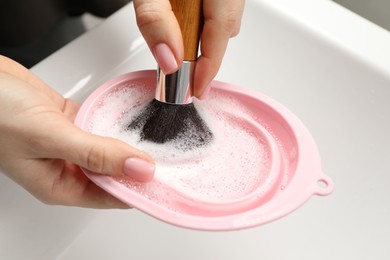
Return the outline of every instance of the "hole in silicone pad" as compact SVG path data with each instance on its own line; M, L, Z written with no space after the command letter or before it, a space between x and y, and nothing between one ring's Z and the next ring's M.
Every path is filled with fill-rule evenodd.
M148 183L138 183L122 177L114 178L119 182L135 192L157 204L179 212L185 212L197 215L221 215L239 212L263 203L270 199L274 192L278 188L282 178L282 165L277 145L265 128L251 119L253 112L244 105L229 97L211 92L212 97L205 102L194 101L199 113L214 134L214 139L209 145L197 147L189 150L185 141L157 144L139 140L139 132L126 130L126 125L144 109L146 104L153 98L152 87L155 81L142 79L124 83L113 88L98 100L90 114L89 122L87 127L90 132L101 135L115 137L151 154L155 158L157 166L154 180Z

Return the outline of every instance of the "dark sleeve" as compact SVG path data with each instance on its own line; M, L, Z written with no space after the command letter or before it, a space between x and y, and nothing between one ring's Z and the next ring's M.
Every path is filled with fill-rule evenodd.
M53 29L61 19L68 15L79 15L88 12L100 17L107 17L126 4L131 0L0 0L0 46L5 46L10 47L17 46L33 42L35 40L40 38L45 35Z
M31 1L19 0L14 0L10 1L4 0L0 0L0 45L7 46L15 46L31 42L35 39L49 32L66 13L66 11L60 0L35 0Z
M94 15L101 17L106 17L110 15L126 4L132 1L130 0L67 0L69 1L64 0L69 4L69 12L74 15L80 14L86 12L88 12Z

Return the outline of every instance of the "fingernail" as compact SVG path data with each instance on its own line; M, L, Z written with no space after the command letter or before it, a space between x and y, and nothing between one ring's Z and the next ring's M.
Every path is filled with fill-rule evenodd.
M127 176L137 181L144 182L150 181L153 177L155 170L155 165L152 163L146 161L139 158L131 157L133 158L129 158L125 161L123 169L123 173Z
M178 66L175 57L173 53L167 44L164 43L160 43L155 46L154 52L157 62L162 70L165 74L168 74L172 73L177 70Z

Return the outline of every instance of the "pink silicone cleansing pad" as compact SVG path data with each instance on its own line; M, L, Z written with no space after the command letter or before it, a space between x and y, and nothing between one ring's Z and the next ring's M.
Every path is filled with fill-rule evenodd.
M140 140L139 133L130 131L125 127L145 106L152 99L156 83L156 71L139 71L123 75L106 82L89 96L80 109L76 118L75 124L84 130L96 134L117 138L151 154L156 159L156 171L154 179L147 183L136 182L124 176L113 177L97 174L84 169L85 174L99 186L122 201L156 218L181 227L204 230L231 230L247 228L263 224L284 216L300 206L312 195L329 195L333 189L333 183L330 178L322 173L319 153L315 143L309 132L298 118L275 100L247 88L214 81L208 99L204 101L193 100L199 113L214 134L214 140L206 146L197 146L192 143L181 140L165 144L155 144ZM188 145L195 148L187 149Z

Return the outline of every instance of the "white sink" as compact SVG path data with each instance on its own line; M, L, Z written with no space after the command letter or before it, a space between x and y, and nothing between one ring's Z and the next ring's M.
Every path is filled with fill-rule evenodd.
M216 233L187 230L163 223L136 210L94 210L44 205L5 177L0 174L0 259L249 259L390 259L389 243L390 195L390 165L388 159L390 152L390 33L328 0L247 0L246 10L240 35L232 40L217 80L251 87L276 99L301 118L316 140L322 157L324 172L332 178L336 188L332 195L322 198L313 197L303 206L288 216L263 226L241 231ZM34 72L64 95L81 101L100 84L117 75L131 71L155 68L155 63L140 35L134 21L134 13L130 4L115 14L93 30L80 37L33 68Z
M388 30L390 30L390 18L389 14L390 6L390 2L386 0L369 0L371 1L364 0L356 0L352 1L348 0L332 0L351 10Z

